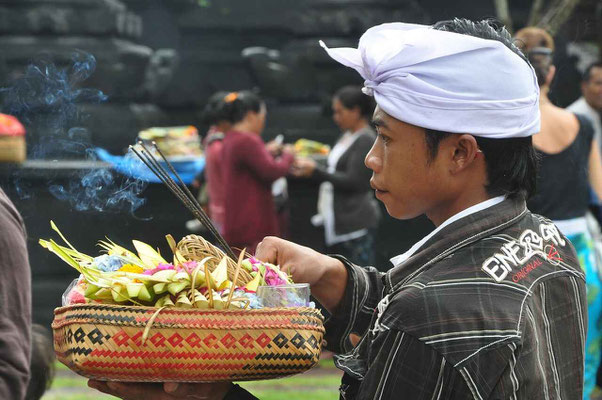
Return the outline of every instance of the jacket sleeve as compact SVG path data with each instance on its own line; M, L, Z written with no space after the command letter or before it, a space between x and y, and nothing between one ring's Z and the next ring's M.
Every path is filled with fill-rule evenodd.
M416 400L447 399L466 399L481 398L473 394L466 383L469 378L446 361L442 356L429 346L408 334L398 330L389 330L378 335L374 340L383 342L378 345L379 350L359 386L352 385L349 391L353 391L353 386L357 388L358 393L348 393L347 398L362 399L391 399L398 398L402 393L404 398Z
M339 354L349 352L353 347L349 339L349 334L353 333L360 336L366 334L371 322L371 318L378 303L382 297L383 288L382 277L385 274L372 267L362 267L352 264L342 256L334 256L343 262L348 271L348 281L343 299L337 310L325 323L326 332L325 337L328 349Z
M0 399L23 399L26 392L30 369L31 305L31 292L30 273L24 229L20 219L13 208L8 208L3 200L3 194L0 190Z
M365 166L364 159L372 147L373 141L371 137L367 135L362 135L356 141L348 150L349 156L345 170L339 171L332 173L327 172L326 168L322 166L317 166L312 176L320 180L331 182L336 189L355 191L359 191L370 190L369 182L373 172Z
M237 159L257 175L259 179L265 182L270 183L281 177L286 175L294 159L292 154L285 152L278 158L273 157L266 148L264 143L258 138L245 137L236 147L234 154Z

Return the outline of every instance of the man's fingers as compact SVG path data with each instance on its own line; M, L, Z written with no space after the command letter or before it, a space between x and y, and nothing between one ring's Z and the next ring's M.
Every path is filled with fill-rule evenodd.
M107 382L107 385L110 391L109 393L124 400L168 400L173 398L164 392L162 384L142 383Z
M88 382L88 386L93 389L97 390L103 393L110 394L110 390L106 382L93 380L89 380Z
M278 249L277 244L279 239L275 237L271 237L267 236L258 245L256 249L255 256L258 259L262 261L276 264L278 256Z
M220 382L218 383L203 383L197 384L175 383L165 383L163 387L164 391L175 398L183 398L192 400L195 399L221 399L229 389L232 383L228 382Z

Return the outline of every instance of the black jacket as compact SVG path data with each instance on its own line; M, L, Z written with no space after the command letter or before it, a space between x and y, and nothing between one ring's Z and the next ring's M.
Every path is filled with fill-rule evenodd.
M529 212L522 199L506 199L501 203L463 218L447 226L431 238L407 260L386 273L345 263L350 275L344 299L336 312L326 324L326 338L329 349L343 354L336 359L337 366L345 372L341 389L341 399L552 399L577 400L582 398L585 335L587 323L587 308L584 276L572 245L549 220ZM360 344L353 349L348 340L350 332L363 336Z
M372 173L364 164L364 160L376 137L375 133L369 126L354 134L360 135L339 159L334 173L328 173L326 167L317 167L313 176L322 181L327 181L332 183L334 190L334 197L333 204L335 220L335 234L340 235L364 229L376 227L380 216L380 209L369 183Z

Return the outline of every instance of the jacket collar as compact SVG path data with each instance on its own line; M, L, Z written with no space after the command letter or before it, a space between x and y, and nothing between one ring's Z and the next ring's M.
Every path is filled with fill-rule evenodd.
M433 264L443 259L456 250L471 244L487 236L504 229L519 220L527 211L525 200L522 196L518 196L505 199L500 203L460 219L450 224L438 232L427 241L409 258L387 272L384 279L387 292L394 292L404 283Z

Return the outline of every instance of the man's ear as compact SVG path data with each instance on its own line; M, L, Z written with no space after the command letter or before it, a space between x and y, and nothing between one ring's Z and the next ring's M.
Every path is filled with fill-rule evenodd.
M480 151L475 137L468 134L462 134L455 137L453 141L450 141L454 147L453 150L453 156L451 162L450 171L453 175L461 172L472 166Z

